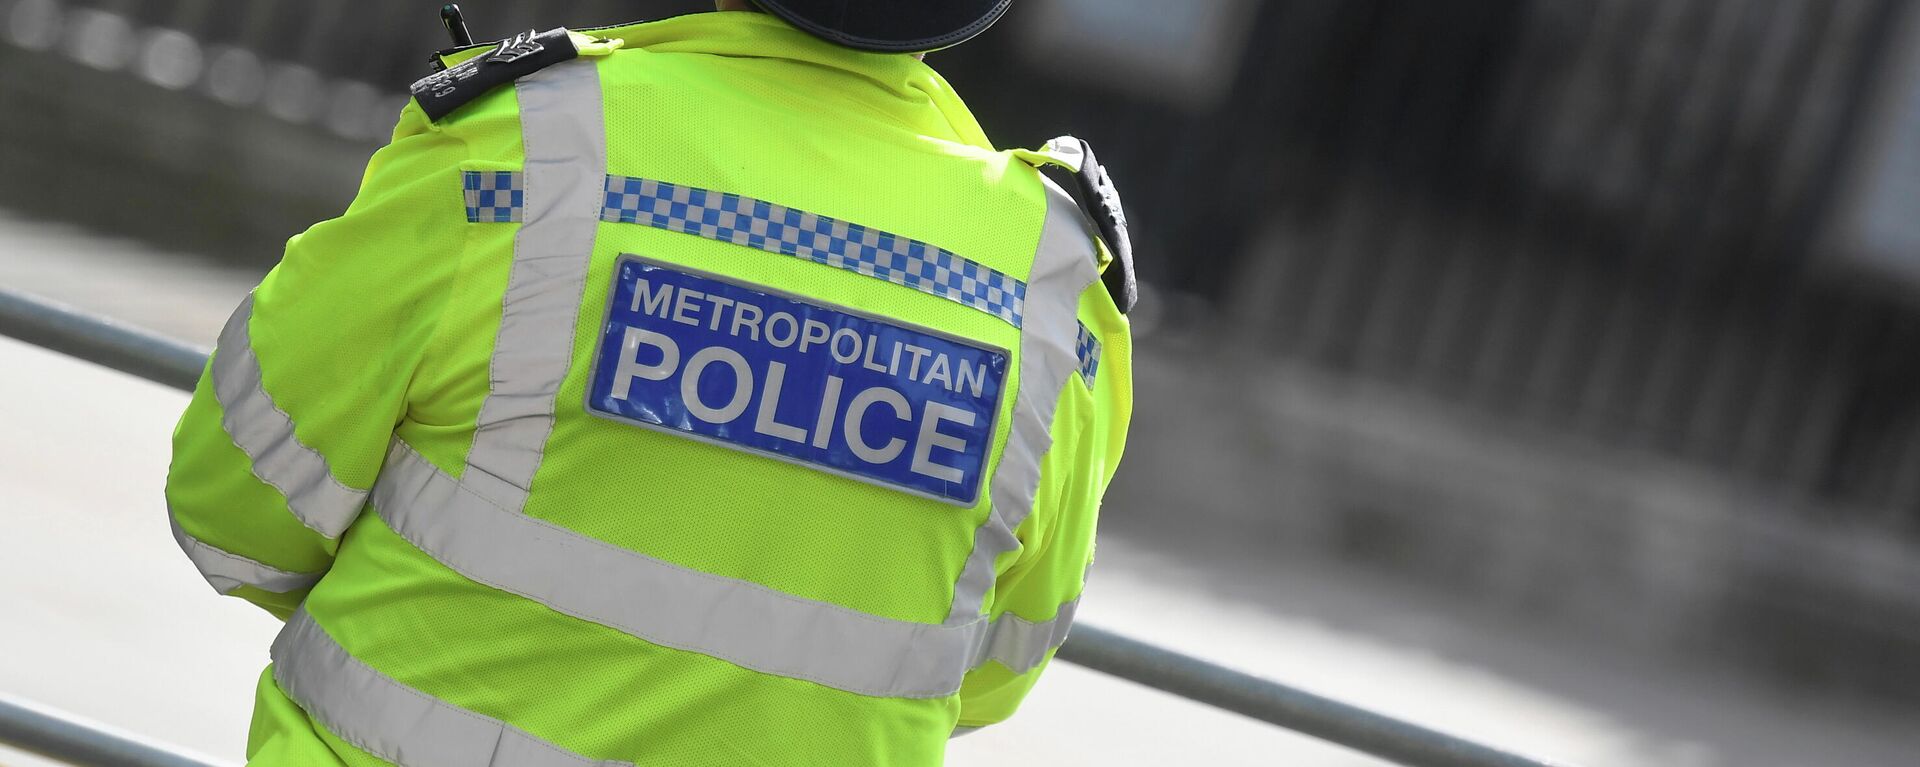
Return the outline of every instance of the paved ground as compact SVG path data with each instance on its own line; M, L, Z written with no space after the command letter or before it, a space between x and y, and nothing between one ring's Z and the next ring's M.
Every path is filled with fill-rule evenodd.
M1508 618L1479 614L1456 599L1326 562L1278 561L1257 551L1170 552L1124 536L1107 537L1083 613L1086 620L1434 726L1578 763L1600 765L1891 767L1914 764L1920 737L1909 715L1854 702L1797 696L1710 671L1622 654L1580 639L1512 627ZM160 503L168 434L185 395L6 340L0 340L0 569L0 689L225 759L238 761L254 681L277 623L244 603L216 598L171 544ZM1053 670L1016 721L957 741L950 760L955 766L1045 764L1376 765L1375 761L1062 663ZM0 216L0 283L98 309L205 344L252 278L231 270L162 259L140 247ZM34 763L0 751L0 765Z

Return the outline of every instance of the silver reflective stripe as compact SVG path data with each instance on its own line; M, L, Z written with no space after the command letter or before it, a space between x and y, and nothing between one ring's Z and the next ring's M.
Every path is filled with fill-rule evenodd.
M396 440L374 491L373 506L393 530L446 566L480 583L531 599L559 612L604 625L656 644L696 652L764 673L807 680L845 691L876 696L919 698L947 696L957 691L989 628L983 620L952 626L892 620L776 591L754 583L695 571L606 543L490 502L422 458L410 447Z
M221 594L229 594L243 586L250 586L273 593L286 593L310 587L320 579L322 573L304 573L284 571L220 549L197 539L185 532L169 512L169 520L174 539L212 587Z
M1077 204L1064 191L1043 177L1049 204L1028 284L1020 345L1020 375L1010 434L989 490L991 513L977 531L973 548L956 583L948 625L962 624L978 616L995 581L994 559L1019 547L1014 532L1032 510L1040 480L1040 461L1051 445L1051 424L1064 384L1079 367L1077 307L1081 293L1098 278L1093 238Z
M470 767L490 765L501 767L632 767L628 762L588 759L493 718L439 700L383 674L352 657L302 609L296 611L272 645L273 677L280 689L331 732L371 754L404 767Z
M571 361L573 332L604 199L606 139L601 93L595 59L584 58L546 68L516 83L524 148L524 222L516 234L512 266L490 370L491 390L481 409L464 479L482 494L518 511L523 505L553 423L555 397Z
M972 666L977 667L990 660L1000 662L1016 674L1023 674L1038 666L1046 657L1047 653L1061 646L1067 637L1080 599L1076 598L1059 606L1054 618L1039 623L1029 622L1010 612L1004 613L993 622L988 641L982 644Z
M250 459L253 475L282 493L292 514L306 526L328 538L337 538L358 515L367 493L348 486L336 480L324 456L298 440L291 417L276 405L263 387L260 363L251 347L248 327L254 300L250 293L230 318L221 333L211 365L212 386L222 410L222 425L238 448Z

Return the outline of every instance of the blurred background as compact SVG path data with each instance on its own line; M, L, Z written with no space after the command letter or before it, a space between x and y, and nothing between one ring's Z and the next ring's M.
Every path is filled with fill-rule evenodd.
M1065 132L1090 140L1126 200L1145 295L1135 316L1139 402L1128 456L1104 508L1102 554L1084 614L1112 628L1445 729L1566 761L1600 765L1920 765L1920 327L1920 5L1891 0L1022 0L992 34L927 59L957 87L1001 147L1034 146ZM341 211L443 34L432 2L256 0L0 0L0 281L204 344L291 234ZM215 603L162 532L159 490L167 430L184 400L110 375L6 342L0 362L0 527L47 545L0 568L1 686L234 759L271 620ZM955 764L1374 764L1366 759L1063 666L1013 724L957 742ZM114 545L184 585L144 602L159 622L204 609L245 639L207 643L207 628L152 628L153 643L84 652L78 636L126 629L88 589L49 595L44 578L93 545L69 532L90 501L143 531ZM702 9L696 1L463 2L477 38L495 39L534 27L591 27ZM98 486L70 464L87 454L143 479ZM160 690L152 675L203 673L226 667L223 683ZM204 665L157 651L175 640Z

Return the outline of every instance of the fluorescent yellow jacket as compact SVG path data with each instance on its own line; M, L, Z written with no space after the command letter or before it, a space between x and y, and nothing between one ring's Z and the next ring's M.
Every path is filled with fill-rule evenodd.
M573 35L581 55L488 91L435 122L410 105L347 212L292 239L282 261L232 316L176 433L167 499L177 541L214 586L287 620L261 684L248 757L254 764L553 765L937 765L952 731L1009 717L1065 637L1092 554L1096 509L1120 457L1131 406L1128 325L1098 277L1108 256L1087 217L1033 163L1074 164L1072 151L996 152L949 85L916 59L835 48L764 15L716 12ZM483 47L451 54L448 65L502 51Z

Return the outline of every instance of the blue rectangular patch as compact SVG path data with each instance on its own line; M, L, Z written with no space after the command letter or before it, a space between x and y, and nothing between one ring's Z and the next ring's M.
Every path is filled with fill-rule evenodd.
M594 414L667 431L958 504L972 505L978 498L989 455L1008 364L1008 353L928 330L626 255L617 262L608 312L599 335L586 406Z

